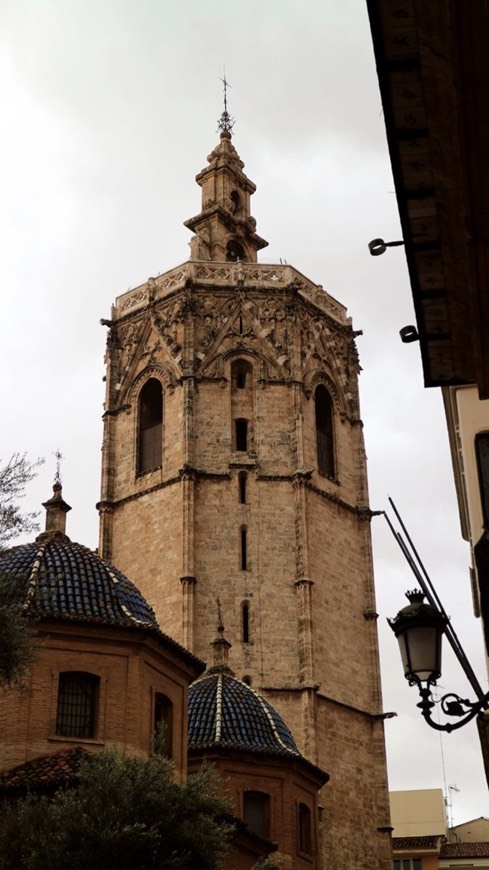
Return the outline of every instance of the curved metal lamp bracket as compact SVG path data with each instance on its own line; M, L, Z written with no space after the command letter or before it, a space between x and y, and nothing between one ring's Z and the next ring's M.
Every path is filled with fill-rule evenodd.
M477 701L472 702L467 699L463 699L455 693L449 693L440 698L441 709L445 715L456 717L464 717L455 723L438 723L433 719L431 713L436 704L432 699L431 687L435 683L428 681L425 687L419 680L413 679L410 683L417 686L422 700L418 705L426 722L434 729L440 731L450 732L463 726L474 718L480 712L489 707L489 693Z

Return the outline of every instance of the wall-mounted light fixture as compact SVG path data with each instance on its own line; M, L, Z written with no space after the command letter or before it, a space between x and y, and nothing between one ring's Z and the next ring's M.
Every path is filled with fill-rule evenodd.
M378 238L373 240L368 243L368 247L371 255L374 256L379 256L386 252L387 247L392 247L401 246L405 244L403 240L399 241L389 242L385 242L382 238Z
M410 604L399 611L396 617L387 621L399 642L405 677L411 685L417 686L422 700L417 705L426 721L433 729L449 732L461 727L484 710L489 710L489 693L484 693L476 677L454 630L393 501L388 498L403 532L396 531L388 515L384 514L391 530L418 581L420 589L406 593ZM435 701L432 690L442 673L441 664L442 638L445 634L465 674L477 697L477 701L470 701L452 693L445 694L439 702ZM440 723L431 717L436 703L440 703L443 714L458 718L462 721Z

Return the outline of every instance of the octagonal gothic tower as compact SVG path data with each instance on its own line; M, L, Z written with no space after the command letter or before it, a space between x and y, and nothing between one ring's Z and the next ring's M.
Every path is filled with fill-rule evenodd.
M190 261L118 297L109 322L100 521L100 554L136 580L165 630L200 658L208 659L219 597L232 647L229 661L235 674L269 699L290 726L301 753L331 775L324 789L322 832L324 866L364 870L390 867L389 826L365 453L358 397L359 365L352 326L343 305L291 266L258 264L256 252L268 244L257 234L249 203L256 186L247 178L228 129L224 129L205 169L195 178L202 189L202 211L185 223L193 232Z

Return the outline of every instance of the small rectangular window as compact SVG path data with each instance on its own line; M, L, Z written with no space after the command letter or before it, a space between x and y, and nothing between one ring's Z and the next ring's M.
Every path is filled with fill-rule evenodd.
M248 449L248 421L245 419L238 419L235 421L236 433L236 450L246 452Z

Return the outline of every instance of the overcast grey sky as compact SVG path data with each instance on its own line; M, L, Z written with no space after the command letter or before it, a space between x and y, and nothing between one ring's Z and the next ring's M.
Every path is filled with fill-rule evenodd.
M69 536L95 548L97 539L105 331L100 325L116 295L187 259L190 234L181 223L199 211L200 191L193 180L218 140L216 129L222 106L220 78L224 63L230 84L229 109L237 120L233 141L258 189L252 201L258 232L270 242L261 261L285 259L348 306L355 328L365 332L357 341L362 364L361 388L372 509L385 508L388 493L396 500L482 683L486 688L481 629L471 612L467 545L462 543L440 392L423 389L419 346L401 344L397 331L414 319L403 250L398 248L371 259L366 245L371 238L398 239L400 231L364 0L249 0L245 4L206 0L1 0L0 109L3 130L0 145L0 229L2 245L2 398L1 457L19 449L47 460L25 503L35 507L49 496L55 468L54 450L63 451L64 496L74 508L68 519ZM390 785L396 789L458 786L451 790L455 823L489 813L489 806L475 724L442 739L424 724L416 707L416 692L403 681L396 642L384 622L405 604L403 592L414 584L381 517L373 521L385 708L399 714L386 722ZM469 692L458 668L447 660L442 682L446 690Z

